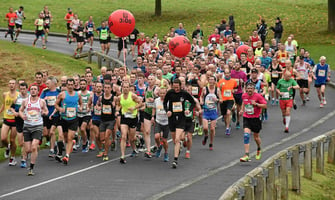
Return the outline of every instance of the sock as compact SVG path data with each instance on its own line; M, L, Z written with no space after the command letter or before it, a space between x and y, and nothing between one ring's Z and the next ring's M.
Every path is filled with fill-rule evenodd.
M289 116L285 116L286 122L286 128L290 127L289 126L291 117Z
M257 151L260 151L262 149L259 147L258 146Z
M249 156L249 152L247 153L244 154L248 156Z
M32 163L30 163L30 169L33 169L34 168L34 164Z
M178 157L174 157L174 161L178 162L176 161L178 161Z
M64 144L63 141L59 141L57 142L58 150L58 155L62 155L63 148Z
M66 154L66 157L69 157L69 154Z

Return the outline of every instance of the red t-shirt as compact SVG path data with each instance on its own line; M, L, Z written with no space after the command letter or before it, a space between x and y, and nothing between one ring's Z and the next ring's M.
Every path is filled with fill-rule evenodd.
M39 85L39 89L39 91L38 96L40 96L43 90L47 88L46 84L42 83L44 84ZM30 87L33 85L38 85L37 83L34 83L29 86L29 90L30 92Z
M134 44L135 45L137 45L138 53L138 55L140 55L144 52L140 52L140 48L143 43L145 43L145 39L143 39L143 40L139 38L139 39L136 40Z
M256 103L261 104L265 104L267 103L263 96L261 94L257 93L255 93L251 96L250 97L248 93L244 93L242 96L243 103L245 108L244 111L243 117L250 118L259 118L260 115L262 111L262 108L255 106L254 107L251 102L253 99Z
M71 23L74 15L73 13L69 14L71 13L67 13L65 17L67 20L68 18L67 23Z
M9 26L15 26L15 20L17 17L16 13L14 12L12 13L8 13L6 14L6 18L8 18L8 22Z

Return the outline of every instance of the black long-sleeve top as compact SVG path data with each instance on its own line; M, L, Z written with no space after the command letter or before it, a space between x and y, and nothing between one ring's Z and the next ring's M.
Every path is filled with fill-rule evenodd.
M179 115L179 113L182 115L184 115L185 107L185 102L186 100L190 102L191 104L189 111L192 111L196 104L193 98L189 93L184 90L179 91L181 92L176 93L174 89L170 89L167 93L164 99L163 105L166 112L170 111L174 114L172 115ZM180 103L182 104L182 112L173 112L173 105Z

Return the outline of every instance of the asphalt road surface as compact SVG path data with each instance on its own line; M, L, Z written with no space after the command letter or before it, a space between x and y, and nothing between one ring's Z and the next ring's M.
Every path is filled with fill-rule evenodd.
M242 130L236 130L233 124L232 136L224 136L224 124L220 121L217 125L213 151L209 151L208 147L201 144L202 136L194 136L191 152L191 159L184 159L185 150L182 151L177 169L171 169L171 162L163 162L163 157L146 159L141 152L137 158L127 158L127 164L122 166L119 162L120 151L110 153L110 160L106 162L96 158L96 151L85 153L79 151L71 155L69 164L65 166L47 157L49 151L45 150L40 151L35 170L35 176L31 177L26 176L27 170L18 166L8 167L8 161L0 163L0 199L47 199L52 200L65 199L124 199L128 200L133 199L191 199L218 199L228 187L275 153L294 144L310 139L334 128L335 118L335 105L332 101L335 97L334 89L327 87L326 94L328 104L323 108L319 108L319 104L314 87L312 87L311 98L305 107L301 107L301 101L298 95L296 96L298 109L292 111L290 130L289 134L283 132L284 127L282 123L281 112L278 106L269 106L269 120L263 123L263 128L261 132L263 155L262 160L256 161L253 156L251 163L240 163L239 158L244 154ZM75 44L68 45L64 38L54 37L49 37L48 50L56 51L72 55ZM31 45L33 39L32 35L21 34L18 42ZM254 155L257 146L251 139L251 151ZM173 155L173 145L170 141L169 155ZM127 62L131 63L130 56ZM112 48L116 49L116 43ZM130 149L126 149L129 154Z

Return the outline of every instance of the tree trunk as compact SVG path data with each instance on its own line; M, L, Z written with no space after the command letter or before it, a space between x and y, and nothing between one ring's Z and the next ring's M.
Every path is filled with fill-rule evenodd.
M328 31L331 32L335 32L335 0L328 0ZM157 3L157 0L156 1Z
M161 0L155 0L155 16L161 16Z

